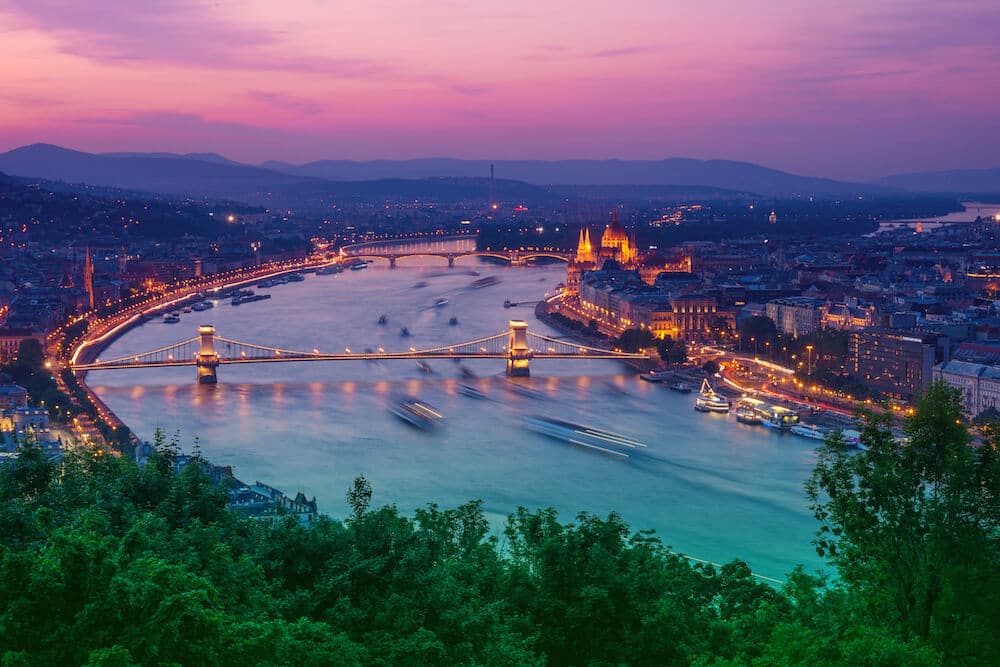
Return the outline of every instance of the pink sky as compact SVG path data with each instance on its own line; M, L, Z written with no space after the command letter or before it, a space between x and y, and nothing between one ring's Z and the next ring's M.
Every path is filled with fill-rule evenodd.
M894 172L1000 166L1000 4L992 0L881 0L877 1L749 0L508 0L504 2L412 0L86 0L0 0L0 151L40 140L86 151L215 151L241 161L399 158L441 156L477 158L662 158L672 156L747 160L804 174L862 179Z

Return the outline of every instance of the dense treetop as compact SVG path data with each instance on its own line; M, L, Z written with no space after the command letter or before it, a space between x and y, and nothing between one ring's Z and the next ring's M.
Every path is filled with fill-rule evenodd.
M896 442L885 422L873 418L863 433L869 452L849 452L837 437L826 443L806 492L820 521L817 545L839 569L836 583L794 570L780 590L759 582L739 560L718 568L692 565L648 533L631 531L618 516L579 515L568 524L552 510L517 510L501 534L491 534L479 501L448 510L429 505L407 518L391 506L377 507L378 492L360 478L348 492L342 520L323 518L306 527L290 516L257 521L226 509L227 491L213 484L200 460L177 470L177 447L158 439L155 455L143 468L121 456L68 455L58 466L27 444L18 460L0 467L0 661L4 665L91 664L423 665L428 664L541 665L994 665L1000 663L998 636L998 463L993 445L971 448L955 392L935 385L908 424L909 443Z

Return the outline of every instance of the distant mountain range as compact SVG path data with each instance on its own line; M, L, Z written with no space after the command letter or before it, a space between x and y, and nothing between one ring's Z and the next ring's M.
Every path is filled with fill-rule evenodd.
M658 160L560 160L556 161L524 160L464 160L448 158L427 158L408 160L381 160L366 162L338 160L325 160L298 166L280 162L266 162L260 166L286 173L340 181L352 181L382 178L471 177L488 177L492 163L497 176L539 185L606 186L644 186L659 185L704 187L752 193L764 196L814 195L819 196L838 196L889 192L890 188L867 184L844 183L832 180L799 176L749 163L718 160L705 161L681 158Z
M185 196L231 199L256 204L290 203L301 197L316 201L332 197L417 197L456 201L486 196L491 161L442 158L364 161L326 160L300 165L269 161L258 166L238 163L214 153L119 153L91 154L46 144L32 144L0 154L0 171L17 176ZM613 199L632 197L651 200L713 198L814 196L825 198L864 195L894 195L904 189L919 192L1000 192L1000 170L989 170L891 176L873 184L853 183L797 175L744 162L672 158L661 160L572 160L542 161L502 160L493 162L497 179L497 196L507 201L548 199L564 195Z
M993 169L957 170L933 172L924 172L901 174L885 177L876 181L880 184L913 192L956 193L1000 193L1000 168Z

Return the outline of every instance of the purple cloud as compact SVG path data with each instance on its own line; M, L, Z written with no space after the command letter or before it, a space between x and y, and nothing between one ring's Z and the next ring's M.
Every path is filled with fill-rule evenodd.
M52 33L62 40L61 48L64 52L98 61L125 62L165 62L183 65L225 69L272 70L322 73L343 78L364 78L384 74L389 68L383 64L363 59L320 57L293 57L282 55L279 50L284 33L277 30L235 24L217 15L212 5L196 0L145 0L137 5L133 0L5 0L6 10L26 25Z

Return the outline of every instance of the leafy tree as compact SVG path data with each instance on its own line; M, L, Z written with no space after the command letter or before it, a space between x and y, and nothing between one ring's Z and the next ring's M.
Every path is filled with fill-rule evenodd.
M962 416L960 392L939 381L917 403L915 413L904 425L908 443L895 438L888 416L869 416L861 438L868 451L851 453L840 436L832 436L820 451L817 466L806 487L813 512L821 524L816 542L819 553L836 565L843 581L869 618L886 622L900 640L916 639L931 642L957 664L976 656L987 657L990 664L1000 663L1000 637L983 629L996 622L996 608L987 609L983 599L1000 600L1000 530L1000 470L995 445L973 448Z
M625 352L635 352L644 348L653 346L656 340L652 333L649 330L636 328L625 329L615 342L620 349Z
M352 487L347 494L349 504L354 514L355 520L359 520L368 509L373 493L372 488L363 475L355 478Z

